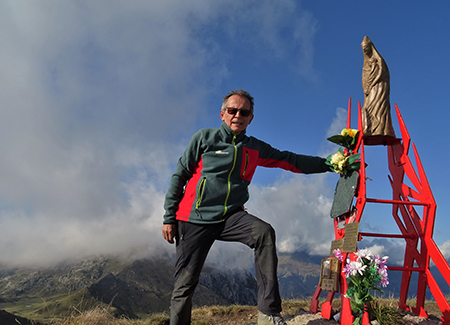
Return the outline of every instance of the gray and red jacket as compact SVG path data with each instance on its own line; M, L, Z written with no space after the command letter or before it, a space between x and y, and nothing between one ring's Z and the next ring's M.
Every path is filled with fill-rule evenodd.
M257 166L272 168L276 167L297 173L321 173L331 170L325 163L326 159L317 157L295 154L291 152L277 150L268 144L253 137L246 136L244 131L236 134L223 122L219 128L211 129L202 129L194 134L182 157L179 159L176 170L172 177L168 191L166 195L164 207L166 211L164 218L164 224L174 223L178 220L201 224L216 223L223 221L226 213L243 207L245 203L249 198L248 188Z

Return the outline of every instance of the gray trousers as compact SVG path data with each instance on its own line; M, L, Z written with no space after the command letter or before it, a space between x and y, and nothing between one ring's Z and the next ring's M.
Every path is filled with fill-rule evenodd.
M215 240L235 242L240 242L254 249L255 267L255 272L258 289L258 310L268 315L282 312L277 276L277 268L278 262L275 243L275 232L271 225L252 215L242 210L229 215L223 223L208 225L201 225L178 221L178 232L176 240L176 257L175 283L171 301L171 316L170 325L186 325L191 324L192 299L195 289L198 284L201 271L208 253Z

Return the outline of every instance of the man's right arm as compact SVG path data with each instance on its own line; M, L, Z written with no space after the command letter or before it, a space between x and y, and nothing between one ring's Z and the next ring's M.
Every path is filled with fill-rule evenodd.
M173 244L177 232L177 228L176 213L178 209L179 204L183 196L184 192L184 187L190 177L188 171L182 167L181 158L179 162L178 162L176 171L172 176L168 191L165 198L164 207L166 211L164 215L163 225L162 230L162 234L165 240L171 244Z
M176 212L177 214L179 204L184 194L184 188L188 180L192 177L192 173L185 167L182 162L182 158L180 158L175 172L172 176L170 183L169 188L165 197L164 207L165 211L163 224L172 224L176 223Z

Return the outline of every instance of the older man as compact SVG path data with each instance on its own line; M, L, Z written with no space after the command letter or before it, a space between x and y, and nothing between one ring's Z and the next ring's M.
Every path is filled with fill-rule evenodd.
M171 303L171 325L183 325L191 323L192 298L205 260L210 249L215 240L240 242L254 249L256 279L258 286L258 325L286 324L281 315L281 300L279 292L277 276L277 262L275 232L271 225L250 214L243 207L249 197L248 188L257 166L277 167L297 173L320 173L329 171L324 158L301 155L286 151L280 151L260 140L246 135L246 129L253 119L254 100L245 90L234 90L224 97L220 115L223 122L219 128L211 129L203 129L194 134L187 148L179 161L175 172L172 177L165 201L165 212L162 232L165 239L172 244L176 238L176 259L175 283Z

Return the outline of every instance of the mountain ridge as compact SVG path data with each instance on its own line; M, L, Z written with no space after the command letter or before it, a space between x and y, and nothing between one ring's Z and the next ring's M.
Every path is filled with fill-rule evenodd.
M73 310L71 306L75 306L79 310L87 310L92 306L99 305L108 306L113 309L115 314L135 318L154 313L168 311L173 283L174 266L170 259L162 257L157 257L128 261L124 261L111 257L105 257L64 264L49 268L32 269L22 268L10 268L0 267L0 308L16 314L25 315L32 319L45 319L51 313L63 316L69 315ZM193 300L195 306L211 305L256 304L256 283L251 273L245 270L232 270L222 271L206 266L202 275Z
M42 321L49 317L67 317L76 310L83 311L98 306L110 309L116 316L123 315L132 318L139 318L154 313L165 312L169 310L171 293L174 281L173 277L174 271L173 261L167 256L153 257L131 260L124 260L117 257L107 256L93 258L71 263L67 262L48 268L9 268L0 266L0 308L14 314ZM212 265L205 265L193 300L194 306L229 305L256 305L257 285L252 270L240 268L229 269L219 268ZM291 254L279 253L278 275L282 299L304 299L313 295L319 280L321 257L298 253ZM385 295L398 297L400 289L401 272L389 272L390 283ZM414 291L414 277L411 282L411 295ZM448 294L450 290L446 289L443 294ZM447 284L443 282L442 286L448 288Z

